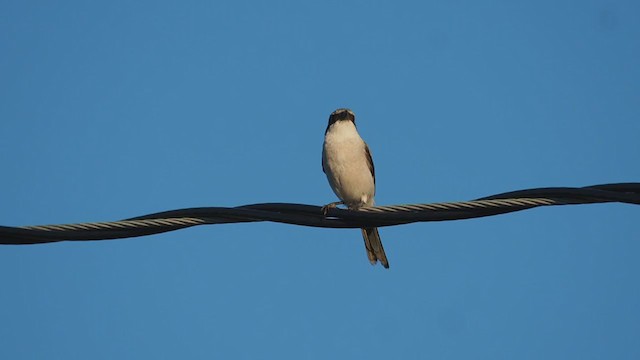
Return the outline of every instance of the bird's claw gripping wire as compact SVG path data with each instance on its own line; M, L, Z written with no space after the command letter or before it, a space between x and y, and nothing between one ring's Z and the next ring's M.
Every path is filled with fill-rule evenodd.
M329 204L325 205L321 208L323 215L326 217L328 213L329 209L336 208L338 204L339 205L343 205L345 203L341 201L337 201L339 202L333 202Z

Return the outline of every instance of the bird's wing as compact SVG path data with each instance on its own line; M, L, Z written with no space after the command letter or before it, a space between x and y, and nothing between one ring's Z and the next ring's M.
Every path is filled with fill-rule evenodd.
M364 145L367 162L367 164L369 169L373 177L374 183L375 185L375 169L371 154L371 153L368 146L365 141Z

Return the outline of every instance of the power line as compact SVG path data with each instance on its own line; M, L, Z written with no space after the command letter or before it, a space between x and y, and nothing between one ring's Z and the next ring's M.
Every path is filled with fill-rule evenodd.
M581 188L566 187L540 188L515 191L480 198L472 201L384 206L363 208L358 211L335 208L329 209L325 215L320 206L283 203L270 203L246 205L237 207L209 207L174 210L145 215L120 221L15 227L0 226L0 244L11 245L37 244L64 241L106 240L136 237L172 231L199 225L221 224L266 221L305 226L332 228L354 228L391 226L418 222L458 220L498 215L543 206L570 205L614 202L640 205L640 183L600 184Z

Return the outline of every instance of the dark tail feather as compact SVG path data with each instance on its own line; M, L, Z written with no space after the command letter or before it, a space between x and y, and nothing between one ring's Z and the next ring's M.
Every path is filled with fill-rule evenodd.
M372 265L375 265L378 260L385 268L389 268L389 264L379 235L377 228L362 228L362 232L368 257Z

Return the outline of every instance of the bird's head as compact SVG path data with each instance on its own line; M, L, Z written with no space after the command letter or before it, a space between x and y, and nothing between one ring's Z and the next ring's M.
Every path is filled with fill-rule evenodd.
M350 109L344 108L340 108L331 113L328 124L329 126L334 123L338 121L351 121L355 124L355 114Z

